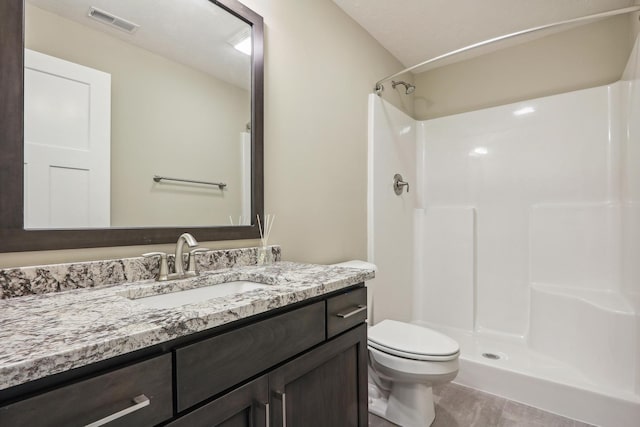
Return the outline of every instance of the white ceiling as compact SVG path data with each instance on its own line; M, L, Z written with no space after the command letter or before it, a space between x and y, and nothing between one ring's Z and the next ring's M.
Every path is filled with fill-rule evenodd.
M425 60L487 39L546 24L633 5L635 0L394 0L332 0L366 30L407 68ZM543 32L531 37L523 37L482 51L482 53L548 34ZM440 63L436 66L477 55L477 53L457 56L454 60ZM420 72L432 67L415 70Z
M173 0L27 0L28 3L74 21L175 61L215 76L236 86L246 89L250 89L250 57L236 50L229 44L230 40L249 25L206 0L177 1ZM110 27L87 16L91 5L141 26L133 35Z

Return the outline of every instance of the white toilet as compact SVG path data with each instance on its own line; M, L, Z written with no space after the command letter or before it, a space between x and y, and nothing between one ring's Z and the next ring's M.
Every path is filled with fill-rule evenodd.
M453 380L458 372L459 347L457 342L445 335L421 326L390 320L384 320L368 329L369 369L369 411L394 423L404 427L422 427L431 425L435 417L435 411L431 386Z
M456 341L440 333L421 326L392 320L384 320L368 329L369 369L369 411L377 415L403 427L423 427L431 425L436 416L431 386L453 380L458 372L459 345ZM355 268L371 268L375 269L375 265L359 261L351 261L334 265Z

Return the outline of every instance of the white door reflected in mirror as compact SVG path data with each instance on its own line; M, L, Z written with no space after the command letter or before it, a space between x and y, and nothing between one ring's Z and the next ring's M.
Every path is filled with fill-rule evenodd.
M110 227L110 132L111 76L103 72L26 49L25 54L24 145L25 213L25 229Z

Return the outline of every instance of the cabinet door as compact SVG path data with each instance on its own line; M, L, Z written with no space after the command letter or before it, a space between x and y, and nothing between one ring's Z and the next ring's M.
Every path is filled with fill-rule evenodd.
M170 423L167 427L209 427L213 426L234 427L268 427L267 419L269 415L268 398L268 382L267 377L263 376L230 392Z
M362 325L295 359L269 374L269 380L272 422L272 426L295 427L301 426L310 427L326 427L355 426L364 427L368 424L367 401L367 366L366 325Z

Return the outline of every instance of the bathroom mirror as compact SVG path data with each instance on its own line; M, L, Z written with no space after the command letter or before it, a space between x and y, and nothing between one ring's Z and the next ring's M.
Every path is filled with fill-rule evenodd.
M235 0L139 0L8 0L0 5L1 61L0 97L5 100L0 107L0 144L3 154L0 163L0 252L173 242L182 231L189 231L201 240L220 240L258 237L256 215L263 213L263 19Z

